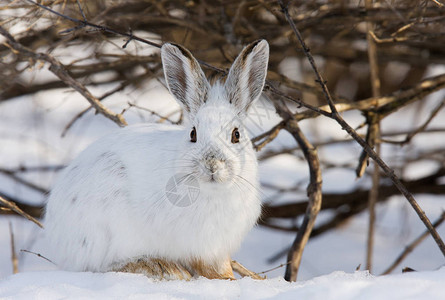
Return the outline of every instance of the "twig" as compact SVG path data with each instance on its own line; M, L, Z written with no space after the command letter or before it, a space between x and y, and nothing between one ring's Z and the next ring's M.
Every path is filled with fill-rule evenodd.
M375 98L373 97L350 103L336 103L335 106L337 112L343 112L352 110L371 111L383 115L387 115L411 102L422 99L426 96L441 89L445 88L445 74L441 74L436 76L424 79L414 86L408 89L398 90L388 95ZM296 113L295 116L298 121L316 117L323 115L329 118L332 118L329 104L314 108L309 108L310 110ZM286 98L291 101L300 104L300 102L293 101L293 98Z
M27 57L31 58L35 60L42 60L48 62L50 65L49 70L57 76L66 84L74 89L87 99L90 104L100 113L120 126L128 125L122 115L113 113L112 111L107 108L96 98L80 83L74 79L60 62L51 56L47 54L43 53L38 53L34 52L30 49L25 47L16 41L4 28L0 26L0 33L6 38L8 43L14 50L23 55Z
M258 159L261 161L276 156L283 154L290 154L299 149L298 147L286 147L279 150L273 150L263 151L261 155ZM314 143L314 146L318 148L321 147L336 144L343 144L348 143L355 142L355 140L351 138L347 138L343 139L334 139L321 142L317 143ZM389 137L403 135L407 135L413 131L402 130L404 131L396 131L384 133L381 134L382 137ZM418 133L426 134L437 133L445 133L445 128L437 128L426 129ZM386 138L380 138L381 142L389 143L400 144L400 142L390 140Z
M364 211L368 207L364 201L356 203L356 202L341 205L342 209L337 210L336 214L327 221L320 225L314 228L311 233L311 238L318 236L330 230L336 229L344 224L352 217ZM298 232L299 229L294 227L285 227L281 225L275 225L268 222L262 221L261 225L271 228L285 231L294 232ZM290 247L286 247L266 260L270 263L273 263L282 257L286 255L290 251ZM324 203L330 200L329 195L323 195ZM382 198L381 201L388 199L386 198ZM347 206L347 210L343 209Z
M289 265L292 262L286 262L288 263L284 263L277 266L273 268L269 269L266 270L258 273L259 274L263 274L276 270L285 266ZM286 253L290 250L288 249L287 249Z
M387 43L392 43L401 42L409 40L409 38L407 37L400 37L382 38L378 38L375 34L376 33L372 32L373 31L369 32L370 35L375 42L380 44Z
M83 18L83 21L87 21L87 19L84 13L80 3L79 0L76 0L79 10Z
M64 137L65 137L68 132L77 120L78 120L89 111L94 107L90 105L90 106L84 109L75 115L67 125L66 124L60 136L63 138Z
M297 99L286 94L285 94L274 87L273 86L269 81L266 81L266 82L264 90L272 92L272 93L292 102L296 103L301 107L303 107L307 108L318 115L323 115L327 117L331 117L329 112L320 108L311 105L304 102L299 99Z
M421 132L423 132L430 123L437 115L441 109L445 106L445 97L433 110L428 118L423 124L413 131L410 132L403 141L397 142L399 141L386 141L386 142L395 144L399 144L404 145L410 142L414 136L415 136Z
M378 74L379 71L377 57L377 48L371 34L374 28L372 21L366 23L367 29L367 43L368 57L370 69L370 77L371 81L372 93L373 98L377 99L380 95L380 89L381 83ZM376 134L379 129L379 116L374 113L368 113L368 129L366 141L372 149L376 141ZM359 162L356 173L358 178L362 176L369 162L369 157L366 151L362 150L360 157ZM368 10L372 9L372 0L365 0L365 9ZM367 254L367 261L371 260L370 259L370 253ZM378 103L376 99L373 106L374 108ZM370 210L373 210L373 206L370 202ZM373 212L370 212L370 218L372 219ZM368 242L368 252L369 252L371 244L370 246ZM370 264L367 263L368 267Z
M13 274L17 274L18 272L18 259L16 254L15 247L14 235L11 222L9 222L10 239L11 249L11 259L13 270Z
M123 48L125 49L129 43L133 40L133 35L132 30L130 27L129 30L131 36L130 36L122 47Z
M1 173L11 178L15 181L23 185L39 192L43 194L45 194L49 191L48 190L44 188L26 180L16 175L14 171L6 169L0 168L0 173Z
M79 119L93 108L92 104L90 106L83 110L78 113L64 128L61 134L61 137L65 137L65 136L68 131L74 124ZM124 81L126 82L123 82L117 87L105 93L105 94L98 98L99 101L101 101L108 97L116 92L123 90L124 88L130 84L130 82L128 81Z
M322 197L321 189L322 185L322 180L317 151L309 142L305 137L299 128L296 121L287 122L286 129L294 136L303 152L309 166L310 182L307 188L307 192L309 199L309 203L304 218L288 256L288 260L292 263L286 266L285 279L289 281L296 281L297 276L303 252L309 238L317 216L321 207Z
M308 48L296 26L289 14L288 7L287 5L285 6L282 0L278 0L278 2L286 19L290 25L302 48L313 70L317 70L315 73L316 77L316 82L321 86L323 94L328 101L328 105L330 106L332 114L336 112L335 106L330 93L326 85L326 83L317 69L314 59L310 53L310 49Z
M386 104L377 107L376 112L380 113L382 117L386 116L406 105L415 101L422 99L426 96L434 92L444 88L445 84L445 73L440 75L423 80L418 84L416 84L413 88L405 90L400 90L396 92L389 96L390 99L384 99L387 97L382 97L377 100L385 100Z
M16 204L12 202L7 200L0 196L0 203L2 203L4 207L5 207L12 210L18 214L33 222L39 226L39 227L43 228L43 226L38 220L21 210Z
M316 218L321 207L322 199L322 182L321 171L317 151L305 136L301 130L295 117L286 106L278 101L274 101L275 108L278 113L284 120L284 129L292 135L298 144L303 153L308 165L309 171L309 184L307 188L307 194L309 198L308 205L305 213L304 218L289 252L288 253L287 261L291 263L286 265L286 269L284 278L288 281L296 281L304 249L311 234Z
M357 189L349 193L337 194L330 194L324 193L323 196L322 210L337 211L336 215L328 221L314 229L311 237L325 232L340 226L351 217L363 211L367 208L366 201L369 196L369 191ZM293 203L276 205L272 206L266 204L263 208L260 225L286 231L295 232L299 229L292 227L286 227L275 225L270 226L270 219L293 219L304 214L308 204L303 199ZM405 183L414 193L425 193L426 190L429 194L445 195L445 185L436 185L437 179L445 176L445 167L433 174L417 180L409 181ZM381 183L379 189L379 202L383 202L391 196L399 193L398 189L393 185L388 185ZM287 247L272 257L268 259L268 263L273 263L287 253L291 248Z
M60 13L48 7L31 0L25 0L27 1L58 16L71 21L75 23L80 24L80 27L76 27L74 30L87 26L106 32L111 33L118 35L125 36L132 39L132 40L136 40L149 45L159 48L161 47L161 45L145 39L141 38L130 33L123 32L89 22L84 19L85 20L82 20L70 17Z
M102 96L98 97L99 102L104 100L115 93L123 90L133 82L139 82L144 79L151 77L153 75L152 72L146 72L141 76L137 76L137 80L131 79L122 82L116 87L104 93ZM77 114L76 115L65 127L62 132L61 137L63 137L66 135L68 131L74 124L79 119L93 108L91 105Z
M405 197L411 205L419 217L428 229L442 253L445 257L445 245L439 234L437 232L426 215L412 195L406 188L395 174L394 172L377 154L356 132L339 114L334 104L331 96L327 88L326 83L322 78L320 74L308 47L306 45L302 38L300 33L296 27L294 22L290 16L287 8L281 0L278 0L284 14L293 31L297 37L310 64L314 72L317 79L315 80L320 84L331 111L331 117L341 126L343 130L347 131L350 136L354 138L373 160L377 163L398 189Z
M375 220L375 206L378 199L379 191L380 171L378 165L374 163L374 168L372 178L372 185L368 199L368 207L369 215L367 240L366 259L366 268L370 273L372 270L372 262L374 242ZM379 75L379 70L377 54L377 46L372 36L374 25L372 22L367 22L368 61L369 60L372 95L374 99L380 97L380 91L381 85ZM370 121L368 127L367 142L371 147L375 147L376 154L380 156L380 116L372 112L368 113ZM361 161L363 171L369 160L369 157L363 149L362 156L365 158ZM373 9L373 0L365 0L365 6L366 10ZM363 174L358 174L359 178Z
M372 259L374 243L375 222L376 216L375 210L375 206L378 200L379 194L379 190L380 172L379 167L375 162L372 177L372 186L369 193L368 202L369 219L368 226L367 248L366 255L366 268L370 273L372 270ZM380 155L380 127L378 121L370 126L376 127L372 130L375 131L375 145L376 153Z
M379 70L377 58L377 48L375 43L372 37L372 35L374 28L374 24L371 22L367 22L367 31L368 53L368 57L370 69L372 92L373 97L380 97L380 91L381 85L379 77ZM366 0L365 5L366 9L371 9L373 0Z
M19 250L22 252L29 253L35 255L40 258L42 258L51 263L54 265L58 265L52 261L44 256L38 253L23 249Z
M366 141L371 148L375 148L376 144L380 142L380 128L379 124L380 122L380 118L379 114L370 111L366 113L366 122L368 126L366 137ZM357 178L362 177L369 163L369 157L366 151L362 150L360 155L358 164L356 168L356 174Z
M0 192L0 196L14 204L23 211L32 217L33 217L37 219L42 218L43 214L44 207L42 204L38 205L25 204L26 201L22 200L24 199L18 199L18 198L7 194L1 191ZM5 215L14 215L17 213L15 212L9 208L0 206L0 214Z
M413 241L407 246L405 248L396 259L381 275L385 275L391 273L414 249L417 246L429 235L429 231L427 230L423 233ZM442 212L441 216L432 224L436 228L440 226L445 219L445 212Z
M164 116L160 114L153 110L143 107L140 106L131 102L127 101L129 107L134 107L148 112L155 116L156 116L160 118L159 123L161 123L165 121L168 121L169 123L177 125L180 124L180 119L179 121L175 121L170 119L170 115L180 112L177 110L170 114L166 116Z
M432 0L430 1L434 2L437 6L442 7L445 5L437 0Z
M248 270L248 269L238 262L234 260L232 260L231 262L232 270L236 272L243 277L250 277L257 280L264 280L265 278L252 271Z
M22 165L20 166L15 168L7 169L0 168L0 172L3 172L9 174L21 173L38 172L56 172L64 168L66 166L62 165L51 165L31 166L26 166Z
M285 123L286 122L282 121L269 130L251 139L251 141L254 145L255 150L258 152L259 151L265 146L276 138L281 130L285 127ZM263 140L263 141L257 144L254 143L261 140Z

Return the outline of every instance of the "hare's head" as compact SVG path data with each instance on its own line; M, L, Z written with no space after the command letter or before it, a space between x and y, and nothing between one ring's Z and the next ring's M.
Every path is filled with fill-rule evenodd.
M229 183L244 175L251 170L256 170L256 162L251 143L243 124L243 122L252 103L260 97L266 77L269 52L268 43L264 40L259 40L245 47L236 59L229 71L225 82L216 82L212 87L206 78L199 64L189 51L180 45L167 43L162 46L161 53L165 77L168 89L183 109L186 121L187 136L188 148L184 150L189 171L203 182L210 182Z

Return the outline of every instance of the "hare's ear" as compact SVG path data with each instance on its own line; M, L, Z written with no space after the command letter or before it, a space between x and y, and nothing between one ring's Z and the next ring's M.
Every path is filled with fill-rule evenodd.
M179 45L171 43L165 43L161 49L161 55L165 78L169 90L188 115L194 116L200 107L206 100L210 86L199 64L189 51L183 47Z
M267 68L269 55L269 46L266 40L258 40L245 47L235 60L229 72L225 85L225 89L228 97L231 104L235 105L240 115L245 115L251 104L260 97L264 85L267 72Z

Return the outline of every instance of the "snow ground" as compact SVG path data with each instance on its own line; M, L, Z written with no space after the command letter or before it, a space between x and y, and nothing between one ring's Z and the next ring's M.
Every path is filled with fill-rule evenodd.
M279 277L268 280L262 281L245 278L235 281L213 280L202 278L188 282L180 281L154 281L138 274L113 273L100 274L96 273L48 272L33 272L23 273L11 276L0 282L0 298L5 299L40 299L44 300L59 299L191 299L283 299L344 300L389 299L393 300L428 299L444 299L445 268L435 271L412 273L375 277L364 271L352 273L347 273L339 271L306 281L289 283Z

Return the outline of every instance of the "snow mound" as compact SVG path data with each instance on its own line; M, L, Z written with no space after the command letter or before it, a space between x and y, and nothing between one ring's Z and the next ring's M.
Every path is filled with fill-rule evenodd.
M212 280L202 278L188 282L184 281L156 281L149 279L142 275L122 273L82 273L58 271L20 273L6 278L0 282L0 298L27 299L162 299L262 299L266 298L283 299L318 299L322 300L375 299L404 299L445 299L443 289L445 281L445 267L439 270L428 272L418 272L378 277L373 276L366 272L357 272L353 273L337 272L302 282L290 283L279 277L262 281L245 278L236 281Z

